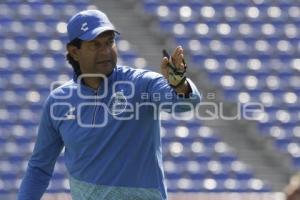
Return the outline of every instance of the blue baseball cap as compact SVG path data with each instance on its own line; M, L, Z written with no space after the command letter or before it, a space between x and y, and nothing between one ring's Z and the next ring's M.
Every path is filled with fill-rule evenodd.
M80 12L79 12L72 17L69 21L67 27L69 41L71 41L75 39L76 38L87 41L95 39L98 35L106 31L113 31L119 34L119 32L115 30L115 28L106 15L106 14L98 10L85 10Z

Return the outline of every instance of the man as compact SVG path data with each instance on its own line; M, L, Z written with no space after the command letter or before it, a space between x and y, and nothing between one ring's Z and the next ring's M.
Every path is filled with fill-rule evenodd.
M200 101L200 95L196 87L190 80L185 78L186 66L183 59L183 51L182 47L177 47L170 58L164 57L161 64L162 75L154 72L116 65L117 61L117 51L114 37L118 33L105 14L97 10L88 10L77 13L68 23L68 36L70 41L67 45L68 52L67 57L74 70L73 80L52 91L45 103L38 131L38 135L33 154L28 164L28 168L20 188L18 196L18 200L39 200L47 188L57 158L63 147L65 147L65 162L69 173L71 193L73 200L130 199L158 200L167 199L162 163L162 158L160 136L160 124L157 111L163 109L169 112L173 111L180 112L189 110Z

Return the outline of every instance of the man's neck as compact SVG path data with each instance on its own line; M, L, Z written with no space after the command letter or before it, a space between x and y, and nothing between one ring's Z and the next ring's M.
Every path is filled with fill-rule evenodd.
M89 77L90 78L83 78L83 83L87 86L95 90L97 90L100 86L101 78L97 77L93 78Z
M106 75L95 77L82 77L82 83L91 88L95 90L97 90L100 86L101 83L103 79L107 78L112 75L113 71L112 71L107 75Z

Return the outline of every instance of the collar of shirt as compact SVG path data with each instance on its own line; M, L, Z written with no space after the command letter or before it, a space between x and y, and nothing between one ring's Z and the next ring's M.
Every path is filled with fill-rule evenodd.
M94 89L86 85L83 80L80 81L79 86L81 91L84 95L87 94L99 94L103 93L104 89L104 87L107 87L113 83L116 77L117 71L117 66L113 69L112 73L107 76L106 83L104 82L106 81L102 80L97 90ZM78 83L78 76L74 71L73 76L73 80L77 85ZM103 87L104 84L105 84L107 85Z

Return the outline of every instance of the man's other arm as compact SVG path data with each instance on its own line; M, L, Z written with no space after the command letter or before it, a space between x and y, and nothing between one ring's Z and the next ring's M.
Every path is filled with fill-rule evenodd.
M63 147L63 142L59 134L55 128L54 128L50 114L51 98L48 97L43 109L42 117L38 129L38 134L33 153L28 163L28 166L24 177L21 184L18 194L18 200L39 200L47 188L50 180L52 176L53 171L56 160L61 151Z

